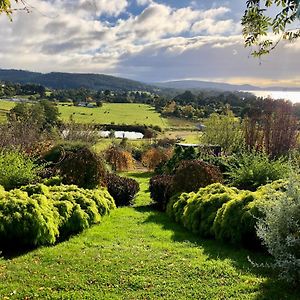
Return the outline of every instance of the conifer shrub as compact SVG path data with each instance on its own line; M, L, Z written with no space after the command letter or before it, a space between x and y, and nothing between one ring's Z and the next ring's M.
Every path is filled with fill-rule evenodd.
M139 189L139 185L137 181L133 179L119 176L119 175L110 173L106 177L106 185L109 193L113 198L115 202L117 207L122 206L126 206L131 205L134 198L137 193L138 193Z
M8 245L19 246L28 246L51 245L62 239L69 237L72 234L78 233L94 224L100 223L102 216L109 214L110 210L115 208L114 200L105 188L90 190L85 190L74 185L69 186L65 185L55 186L46 186L42 184L24 186L20 189L11 190L10 192L5 192L3 188L0 191L0 232L1 248Z
M159 210L164 211L165 211L168 202L171 196L171 185L173 177L174 176L168 175L157 175L152 177L151 178L149 184L150 195L153 201L156 205Z
M200 188L198 192L184 193L174 195L169 201L167 205L167 214L188 229L202 237L209 237L236 245L242 245L251 248L261 248L261 243L256 233L256 228L258 220L265 217L262 207L266 209L274 204L273 198L285 194L287 182L283 180L279 180L260 188L255 192L239 190L238 189L225 186L219 183L215 183L204 188Z
M29 197L26 192L17 191L6 193L5 197L0 199L0 238L2 246L6 245L23 246L33 246L54 244L59 235L58 226L58 214L53 208L53 206L44 195L35 195L35 197Z
M184 213L183 225L190 230L198 234L203 237L214 237L214 233L212 229L217 212L221 208L224 203L226 203L237 196L239 190L226 187L219 183L215 183L199 190L188 202L185 208Z
M204 187L213 183L219 182L223 181L222 175L218 168L212 165L206 163L200 160L188 160L186 161L182 161L179 165L177 169L173 178L172 185L172 191L174 194L180 192L190 192L195 191L195 192L199 190L199 188Z
M22 186L36 181L38 177L38 173L42 168L38 167L32 159L24 153L18 151L12 150L6 150L4 151L0 151L0 183L6 190L10 190L16 188L18 188Z

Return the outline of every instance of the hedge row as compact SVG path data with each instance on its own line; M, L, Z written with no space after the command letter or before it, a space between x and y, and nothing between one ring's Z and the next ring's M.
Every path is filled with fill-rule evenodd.
M68 237L72 234L78 233L92 225L100 222L102 216L109 214L110 210L115 208L115 202L106 189L85 190L73 185L48 186L41 184L30 185L7 192L0 188L0 237L1 243L4 247L11 245L29 246L50 245Z
M218 183L213 184L199 190L198 192L184 193L172 197L167 206L167 214L178 222L182 223L186 228L203 237L208 237L238 245L254 248L260 247L260 242L256 234L256 227L257 218L263 216L260 207L273 204L268 198L275 193L282 193L287 185L285 181L280 180L259 188L256 192L244 191L228 187Z

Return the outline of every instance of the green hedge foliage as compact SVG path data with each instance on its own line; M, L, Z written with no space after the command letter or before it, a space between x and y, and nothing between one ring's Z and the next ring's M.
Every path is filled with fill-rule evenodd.
M34 182L38 178L38 174L41 168L36 165L32 159L22 152L10 150L0 151L0 183L6 190L10 190Z
M202 237L208 237L238 245L254 248L260 247L260 243L256 233L256 225L258 218L263 217L261 207L272 205L271 196L272 195L284 192L287 182L280 180L262 187L255 192L239 190L238 189L225 186L219 183L215 183L204 188L200 188L198 192L184 193L173 196L170 200L167 206L167 211L168 215L187 228Z
M2 247L10 245L19 246L29 246L50 245L68 237L72 234L78 233L94 224L99 223L104 215L108 215L110 211L116 207L113 199L106 189L102 188L93 190L87 190L73 186L62 185L58 186L47 186L40 183L35 185L30 185L8 192L0 188L0 238Z

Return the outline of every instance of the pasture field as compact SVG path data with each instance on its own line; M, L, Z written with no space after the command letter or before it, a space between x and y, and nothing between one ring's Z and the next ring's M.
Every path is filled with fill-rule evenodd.
M109 124L113 123L118 124L135 125L133 124L146 125L156 125L165 128L168 126L168 120L161 117L160 114L155 111L153 107L144 104L118 103L104 103L102 107L92 108L69 106L66 104L59 104L59 111L61 114L62 121L69 122L71 115L75 122L82 123L88 123ZM10 101L0 100L0 111L4 111L7 112L15 106L15 103Z
M102 224L95 226L72 238L53 247L45 247L26 253L0 259L0 299L164 299L234 299L238 300L249 299L299 299L299 292L275 279L270 270L260 271L251 265L247 257L257 262L264 261L268 258L261 254L239 249L210 240L202 240L173 221L164 213L153 210L151 206L148 188L149 173L131 173L126 175L140 181L141 190L136 199L136 204L132 207L119 208L112 212L111 216L104 218Z
M153 107L144 104L112 103L104 103L102 107L98 108L90 108L70 106L66 106L59 105L59 110L61 114L61 118L65 121L69 121L72 115L74 121L80 123L88 123L109 124L113 123L118 124L135 125L133 124L148 125L156 125L164 128L168 126L167 120L161 118L160 114L155 111Z

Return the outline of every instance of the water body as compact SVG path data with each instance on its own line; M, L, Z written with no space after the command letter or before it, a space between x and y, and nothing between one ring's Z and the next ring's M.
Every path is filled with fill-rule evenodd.
M114 134L115 138L126 138L132 140L139 139L143 139L144 135L143 134L138 132L122 131L115 131ZM112 133L109 131L100 131L100 136L103 137L107 138Z
M115 131L114 133L114 137L122 139L122 138L126 138L130 140L132 140L143 139L144 135L143 134L139 132L129 131ZM99 131L98 133L100 137L104 138L108 138L111 134L111 131ZM62 132L62 136L66 138L69 134L69 130L63 130ZM84 131L79 131L80 135L85 136L83 135L88 134Z
M270 91L264 90L266 91L246 91L252 93L256 96L259 97L267 98L265 97L270 97L273 99L283 99L288 100L294 103L300 103L300 92L298 91Z

